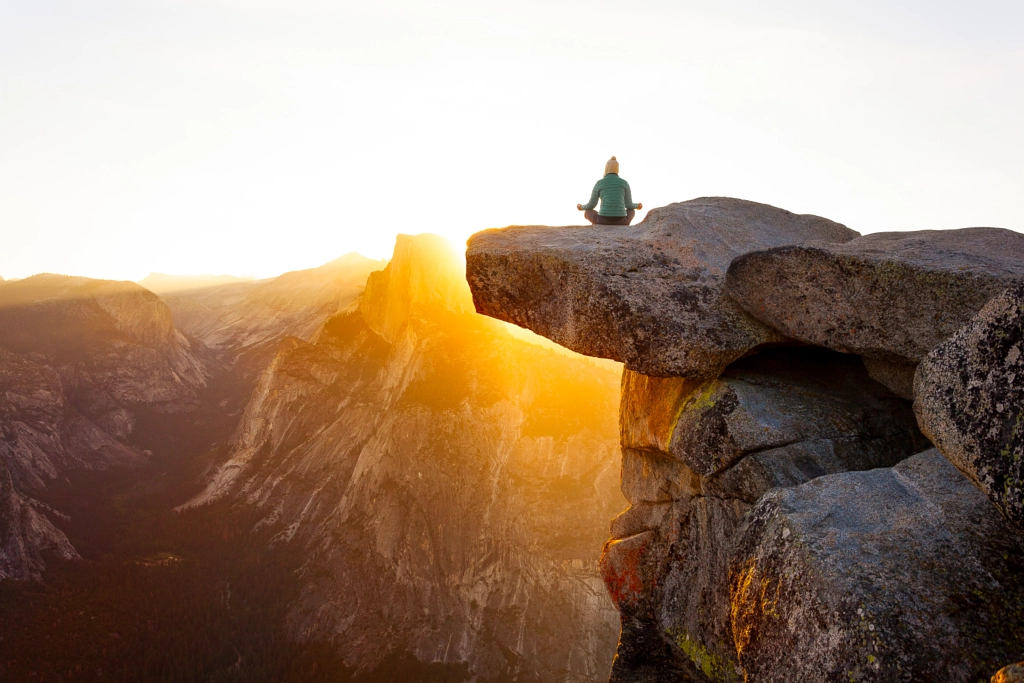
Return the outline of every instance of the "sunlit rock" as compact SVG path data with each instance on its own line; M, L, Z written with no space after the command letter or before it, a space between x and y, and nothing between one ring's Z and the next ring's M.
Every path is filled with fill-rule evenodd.
M779 333L750 317L723 293L726 270L733 259L745 253L783 245L849 241L859 234L839 224L817 216L798 215L767 205L730 198L701 198L651 210L645 220L635 227L602 226L582 227L513 227L477 232L468 242L466 273L477 311L530 329L579 353L622 361L631 370L651 376L713 377L752 348L784 339Z
M825 472L888 465L911 453L913 417L907 405L870 378L858 359L822 351L781 349L766 351L731 365L719 378L695 385L679 379L650 379L626 371L621 416L623 446L629 448L652 448L669 454L704 478L720 475L750 454L758 463L756 475L744 459L744 472L753 476L765 476L770 483L745 496L751 503L768 487L802 481ZM835 462L804 474L783 473L793 463L815 461L810 452L785 464L786 456L775 451L801 443L811 450L827 447L817 460ZM854 468L844 463L846 442L856 443ZM881 449L874 461L866 461L865 443L869 449Z
M432 313L443 312L470 313L474 310L471 295L463 273L464 266L459 255L443 237L426 234L416 236L398 235L391 263L384 269L370 275L360 302L360 310L369 325L389 342L394 342L403 326L407 325L411 312Z
M918 393L917 419L928 409L935 444L966 452L985 434L1015 453L1015 377L1016 309L986 333L1001 332L1002 347L979 333L941 365L938 347L918 371L919 361L975 315L991 297L1024 276L1024 236L993 228L859 236L835 223L737 200L700 199L655 210L636 228L513 227L479 233L468 242L467 275L478 311L526 327L580 353L624 360L620 415L621 489L631 506L613 522L600 566L623 623L611 681L975 680L1014 660L1014 634L1023 633L1018 584L1009 580L1021 555L991 505L934 452L904 459L931 446L918 429L910 401ZM997 503L1014 506L1020 472L987 470L978 477L980 459L972 453L949 457L982 485L1011 483ZM789 501L798 501L792 524L774 535L758 531L775 518L790 519ZM769 593L787 580L804 593ZM964 583L955 585L956 555L963 559ZM1008 603L995 604L1000 587L1007 588ZM779 547L793 552L778 569ZM855 611L871 609L871 623ZM926 376L935 390L921 389Z
M1018 662L1018 663L1007 666L999 670L991 679L991 683L1024 683L1024 662Z
M193 505L224 498L262 512L260 527L304 560L299 579L301 591L289 608L286 627L294 639L330 641L348 666L369 672L396 648L437 667L468 668L478 680L607 681L620 620L604 586L597 561L609 520L625 506L618 488L618 441L615 429L619 376L593 361L513 339L502 324L473 313L459 257L440 238L429 236L400 236L390 265L371 276L367 291L346 310L328 319L311 341L287 338L262 378L240 424L230 454Z

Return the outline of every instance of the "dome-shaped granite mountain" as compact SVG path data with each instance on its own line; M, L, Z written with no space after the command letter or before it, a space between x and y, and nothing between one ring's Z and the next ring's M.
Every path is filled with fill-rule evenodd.
M254 507L264 515L258 525L304 561L298 576L301 589L287 616L287 630L296 640L330 640L346 664L367 673L393 652L407 652L431 667L467 671L476 681L600 681L616 649L617 614L603 586L598 565L603 523L623 505L617 485L615 417L619 373L594 361L513 338L504 325L474 313L459 254L439 236L399 236L388 267L370 274L358 300L326 320L310 341L287 336L263 375L236 431L229 454L191 506L223 498Z
M468 242L467 273L477 310L530 328L579 351L626 361L621 400L622 490L632 506L615 520L602 559L603 576L621 615L622 628L612 681L977 681L1024 657L1024 547L1018 521L1022 485L1019 458L1022 294L1011 287L1024 276L1024 236L994 227L860 236L834 222L735 199L704 198L653 210L639 226L580 228L514 227L477 233ZM940 450L931 450L917 423Z

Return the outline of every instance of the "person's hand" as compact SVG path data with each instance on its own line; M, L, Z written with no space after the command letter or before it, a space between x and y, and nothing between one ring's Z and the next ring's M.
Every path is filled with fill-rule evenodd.
M637 203L636 208L636 210L642 210L643 206L642 203Z
M582 206L581 204L577 204L576 208L578 209L576 210L582 210Z

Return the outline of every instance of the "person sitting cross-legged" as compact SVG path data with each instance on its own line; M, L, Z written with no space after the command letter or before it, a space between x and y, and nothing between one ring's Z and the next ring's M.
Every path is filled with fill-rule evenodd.
M619 164L614 155L605 165L605 176L595 184L589 203L584 205L578 204L576 209L584 211L584 216L591 224L602 225L616 225L629 226L635 215L635 210L642 209L642 203L633 204L629 184L618 175ZM600 210L594 210L600 199Z

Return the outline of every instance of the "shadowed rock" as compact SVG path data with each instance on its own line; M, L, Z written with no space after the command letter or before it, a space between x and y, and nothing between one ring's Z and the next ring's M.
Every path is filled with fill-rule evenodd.
M913 400L913 384L917 365L913 363L888 361L870 358L863 358L864 365L871 377L888 388L897 395L908 400Z
M922 429L945 456L986 494L1018 527L1024 525L1024 375L1024 285L1018 284L991 300L973 320L930 353L919 366L915 387L915 411Z
M0 579L41 579L47 558L74 559L79 556L58 525L66 517L40 500L40 493L53 479L66 479L72 472L143 466L149 455L130 442L139 412L184 413L194 409L207 382L209 366L193 344L174 328L170 310L156 295L133 283L45 274L0 284Z
M825 476L797 487L771 491L749 512L730 573L732 629L739 658L749 680L764 682L863 680L975 682L1024 652L1024 561L1018 541L991 503L932 448L890 468Z
M782 247L739 256L729 268L725 290L751 315L785 335L802 341L897 364L914 364L972 317L990 298L1024 276L1024 235L999 228L969 228L960 230L878 233L860 237L844 244ZM876 367L874 373L881 382L887 373Z
M859 360L820 350L779 349L766 351L733 364L717 379L699 383L677 378L650 378L628 371L624 372L620 430L624 448L653 448L674 457L703 478L715 478L716 484L729 489L731 495L753 502L770 487L792 485L825 473L891 465L910 454L917 439L909 406L870 378ZM762 483L740 482L743 477L756 479ZM808 472L796 473L799 467L812 467ZM835 459L833 467L822 464ZM845 445L854 444L852 452Z
M781 335L747 315L723 293L726 270L733 259L748 252L786 245L820 241L834 243L851 240L859 234L837 223L816 216L798 215L767 205L729 198L701 198L652 210L642 223L632 229L615 226L571 227L512 227L478 232L468 241L467 274L477 311L530 329L579 353L622 361L632 370L651 376L711 377L756 346L783 340Z
M623 445L622 491L632 506L612 523L612 540L606 544L601 565L613 599L624 616L619 648L621 670L633 658L637 667L644 660L634 653L649 647L651 631L671 645L673 667L688 665L713 681L740 681L730 619L728 574L738 527L750 507L771 488L799 485L822 475L894 465L927 444L916 428L911 406L871 379L858 358L819 349L770 349L732 364L719 379L703 382L678 378L653 378L628 371L624 372L619 434ZM630 680L625 670L619 679Z
M40 579L45 568L44 553L65 560L79 559L79 555L63 532L56 528L43 512L52 510L38 501L18 491L8 469L5 457L0 457L0 580L11 578L21 580Z

